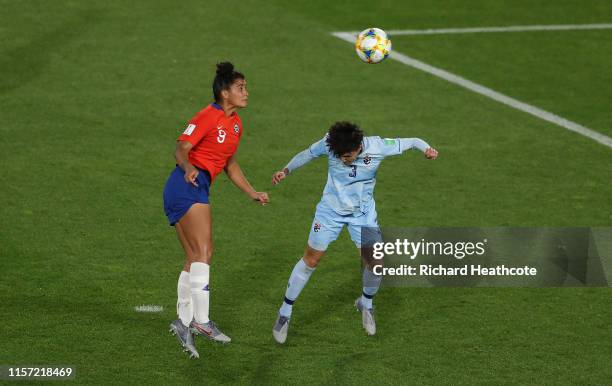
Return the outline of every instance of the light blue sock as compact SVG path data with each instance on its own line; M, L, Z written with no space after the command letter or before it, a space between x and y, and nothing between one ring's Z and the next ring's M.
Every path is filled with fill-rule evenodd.
M378 292L382 279L382 275L376 275L371 271L366 268L364 268L362 277L363 281L363 294L362 292L361 302L364 307L371 310L373 306L372 302L374 295Z
M279 313L281 316L290 317L292 312L292 306L312 274L316 268L311 268L307 266L303 259L300 259L296 264L289 279L283 303L280 308Z

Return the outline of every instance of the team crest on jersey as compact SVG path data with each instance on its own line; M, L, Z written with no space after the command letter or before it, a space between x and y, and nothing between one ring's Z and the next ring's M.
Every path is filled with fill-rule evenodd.
M316 222L315 221L313 228L314 232L318 232L321 228L322 227L320 223Z
M363 161L365 165L369 165L371 163L372 159L368 153L367 152L364 156L364 157Z
M236 123L235 123L234 127L234 131L237 135L239 133L240 129L238 124Z

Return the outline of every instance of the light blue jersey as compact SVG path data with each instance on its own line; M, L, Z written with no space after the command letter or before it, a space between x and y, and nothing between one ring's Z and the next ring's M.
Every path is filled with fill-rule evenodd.
M336 240L343 228L347 226L352 240L359 249L362 245L362 238L366 237L365 244L380 241L380 234L373 195L377 171L383 159L388 156L400 154L405 151L416 147L423 152L430 146L421 139L412 138L383 139L376 136L371 136L363 139L361 152L352 164L347 166L328 149L325 137L294 157L286 167L291 172L316 158L324 155L328 155L328 177L321 201L318 203L308 239L308 245L315 250L325 251L330 243Z
M376 181L376 173L383 159L388 156L397 155L409 149L417 148L423 152L430 146L424 141L417 138L407 138L385 139L376 136L364 137L362 144L363 148L357 159L348 167L329 150L326 141L327 136L295 156L286 167L291 172L316 158L324 155L328 155L328 177L321 201L338 214L343 216L350 215L355 217L365 215L374 206L373 193Z

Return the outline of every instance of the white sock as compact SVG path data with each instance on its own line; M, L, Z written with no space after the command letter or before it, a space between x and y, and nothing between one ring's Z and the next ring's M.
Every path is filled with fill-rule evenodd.
M185 326L189 326L193 318L193 305L191 296L190 285L190 276L188 272L182 271L179 277L177 291L178 296L177 301L177 312L178 316L181 321Z
M190 267L190 272L189 279L190 283L194 317L197 323L209 323L209 276L210 266L207 264L199 262L193 262Z
M283 303L279 310L279 314L286 317L290 317L292 312L292 306L312 274L315 269L307 266L303 259L300 259L295 266L289 279Z

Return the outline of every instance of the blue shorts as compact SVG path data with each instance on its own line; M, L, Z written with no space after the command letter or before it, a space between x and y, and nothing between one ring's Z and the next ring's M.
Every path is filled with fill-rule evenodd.
M361 248L363 244L370 244L382 240L377 220L377 215L374 204L367 213L359 216L347 215L339 215L324 202L319 202L312 224L308 241L308 245L312 248L319 251L325 251L330 243L336 240L345 225L347 226L351 238L357 248ZM362 232L365 237L368 240L362 240Z
M165 185L163 194L164 204L164 210L169 222L173 227L187 212L193 204L198 203L209 204L210 174L205 170L200 169L196 180L199 186L197 187L190 183L185 181L184 176L185 172L177 165L170 175Z

